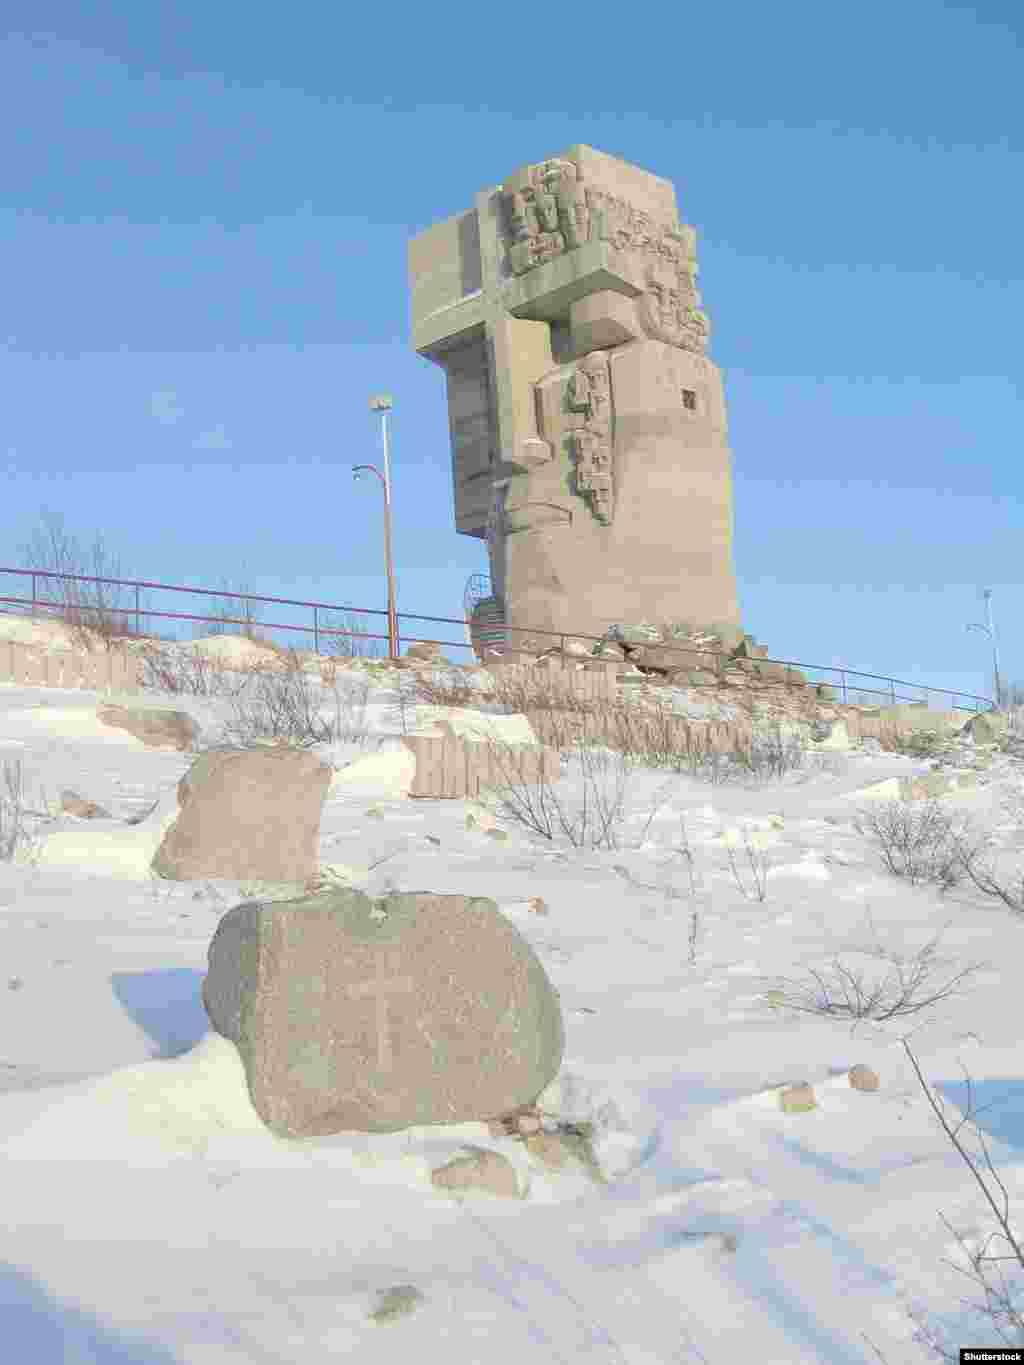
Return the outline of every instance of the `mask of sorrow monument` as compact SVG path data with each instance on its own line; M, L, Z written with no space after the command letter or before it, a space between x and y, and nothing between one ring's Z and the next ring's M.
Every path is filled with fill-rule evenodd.
M638 620L738 627L739 617L732 553L732 483L721 373L706 355L710 328L697 288L696 231L679 221L672 182L581 144L560 156L521 168L499 187L478 193L473 207L419 234L409 246L414 348L443 368L447 377L456 531L487 542L493 597L506 626L538 631L537 637L511 632L510 648L536 651L558 642L540 632L602 636L610 623Z

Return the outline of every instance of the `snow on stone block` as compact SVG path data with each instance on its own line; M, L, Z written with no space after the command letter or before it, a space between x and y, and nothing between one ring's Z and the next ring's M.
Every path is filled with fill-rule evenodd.
M178 816L177 793L171 790L141 822L130 826L123 821L95 819L88 824L55 830L45 836L38 851L22 844L16 852L15 861L23 864L32 863L47 867L74 867L86 869L94 876L123 880L152 881L152 860L166 833Z

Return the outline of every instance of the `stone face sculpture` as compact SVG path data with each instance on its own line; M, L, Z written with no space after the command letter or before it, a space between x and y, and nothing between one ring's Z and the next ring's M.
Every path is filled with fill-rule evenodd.
M512 634L512 648L554 643L542 631L601 635L611 621L692 619L735 626L740 622L732 557L732 486L724 397L719 371L706 356L710 328L697 287L696 233L679 221L671 183L584 145L519 170L500 187L478 194L475 208L424 232L409 245L414 346L447 371L456 530L487 542L493 593L504 605L507 625L535 629L536 638Z

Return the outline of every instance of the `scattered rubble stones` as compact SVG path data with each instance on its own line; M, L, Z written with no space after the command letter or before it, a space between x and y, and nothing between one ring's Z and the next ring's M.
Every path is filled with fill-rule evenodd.
M528 1153L539 1160L546 1166L553 1169L561 1169L570 1161L570 1154L558 1133L550 1133L540 1130L524 1134L524 1145Z
M456 1158L431 1172L431 1182L436 1188L448 1191L477 1190L499 1196L517 1198L521 1197L517 1175L512 1163L502 1154L489 1149L478 1149L467 1156Z
M857 1064L848 1071L849 1084L851 1088L865 1092L873 1092L879 1089L879 1078L875 1072L864 1064Z
M798 1113L807 1112L817 1107L816 1101L813 1089L809 1083L802 1082L785 1088L779 1092L779 1104L783 1113Z
M93 801L83 798L77 793L70 789L66 789L61 792L60 799L62 812L80 818L88 819L105 818L112 818L108 811Z

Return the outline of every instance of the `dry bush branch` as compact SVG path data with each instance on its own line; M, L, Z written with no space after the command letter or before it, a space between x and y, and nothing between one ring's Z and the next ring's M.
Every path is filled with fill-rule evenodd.
M249 687L253 675L262 670L260 665L250 665L244 670L233 668L199 650L184 650L172 644L160 645L147 644L142 651L143 669L142 686L144 690L204 697L231 697L239 695Z
M533 782L524 778L524 759L507 743L492 738L486 741L493 766L502 776L481 790L481 799L485 805L489 802L508 818L551 842L561 833L575 847L618 849L616 826L621 823L625 789L631 766L626 756L596 749L581 742L575 748L583 779L582 799L574 813L563 804L546 778Z
M338 682L334 683L335 719L333 723L322 718L323 698L315 693L313 684L296 651L290 650L285 672L252 670L248 680L252 686L230 697L234 717L224 727L219 741L251 746L268 741L304 748L345 739L365 740L367 732L364 714L369 685L366 681L360 692L358 685L344 700Z
M770 868L770 859L765 851L757 849L752 844L749 831L744 831L744 848L752 884L749 892L743 880L737 862L735 850L730 847L726 851L733 878L744 899L754 899L763 903L766 898L768 872Z
M371 681L365 677L343 678L329 677L323 680L332 693L335 711L334 740L363 744L369 739L369 726L366 715Z
M386 715L390 723L396 723L400 726L403 736L408 735L411 728L415 728L418 716L419 679L416 673L399 672L394 680L393 701L389 704Z
M789 774L804 768L807 756L807 742L796 734L783 735L781 724L777 723L764 729L755 731L748 746L735 750L735 757L747 775L758 781L780 780Z
M926 759L934 757L946 748L948 741L942 733L936 730L922 730L910 732L901 731L895 728L886 728L881 744L884 750L917 759Z
M347 634L321 636L321 647L328 656L348 658L384 659L388 653L385 640L368 638L370 633L369 628L361 618L352 613L319 613L319 631L343 631Z
M31 854L37 847L36 833L26 825L26 817L48 822L53 818L48 811L32 810L26 803L25 777L21 758L10 762L5 761L3 767L3 788L0 792L0 861L13 861L20 845L24 846ZM44 792L43 805L47 804Z
M984 861L982 855L982 847L970 845L966 840L960 844L960 865L974 887L985 895L1000 900L1009 909L1019 914L1024 913L1024 870L1018 870L1015 880L1003 880L996 873L990 862Z
M970 1268L966 1270L947 1260L946 1264L971 1280L982 1293L982 1303L961 1303L987 1320L998 1339L994 1346L1024 1347L1024 1278L1017 1277L1017 1283L1009 1282L1001 1267L1002 1262L1015 1265L1024 1273L1024 1243L1011 1225L1009 1195L1004 1182L996 1170L984 1135L978 1123L971 1079L965 1069L968 1103L962 1118L954 1125L950 1123L942 1102L925 1080L919 1062L904 1038L902 1044L925 1096L948 1139L972 1175L995 1219L998 1229L985 1238L979 1250L973 1250L942 1214L941 1221L957 1242ZM946 1361L959 1360L921 1318L913 1317L926 1343ZM968 1149L959 1135L965 1126L974 1133L981 1151L981 1162ZM1000 1241L1009 1249L1009 1255L992 1255L991 1245Z
M70 627L75 645L89 653L99 644L109 650L124 639L135 637L137 633L129 618L135 607L135 599L128 588L117 584L80 582L68 578L42 579L37 586L38 602L56 610L57 617ZM75 537L66 531L60 514L43 511L43 528L35 531L31 540L21 547L23 567L66 575L90 575L98 578L117 579L122 577L119 561L111 557L104 547L102 537L97 535L90 552L83 549Z
M860 808L852 819L855 830L875 844L888 871L893 875L907 878L912 883L935 882L944 890L957 886L962 880L965 868L964 857L975 855L987 840L975 841L968 818L944 811L935 798L922 802L900 800L883 802Z
M640 837L639 843L640 847L645 843L652 823L665 801L665 794L669 788L677 784L671 779L661 786L656 794L655 799ZM683 825L683 831L684 843L686 840L685 825ZM686 852L689 853L688 843ZM679 818L683 824L682 817Z
M974 963L939 983L935 981L936 973L947 964L935 956L941 936L937 936L910 958L876 948L860 950L863 954L888 961L891 969L881 978L870 979L866 970L849 966L836 957L831 964L831 975L821 969L807 968L811 982L796 982L789 978L776 978L776 988L782 996L781 1004L796 1011L845 1020L882 1022L911 1015L949 999L963 982L985 967L986 963Z
M222 595L208 599L210 621L192 622L193 638L237 634L254 642L265 643L256 627L262 613L262 604L257 604L247 595L249 590L247 584L239 584L237 590L232 590L229 579L222 579Z

